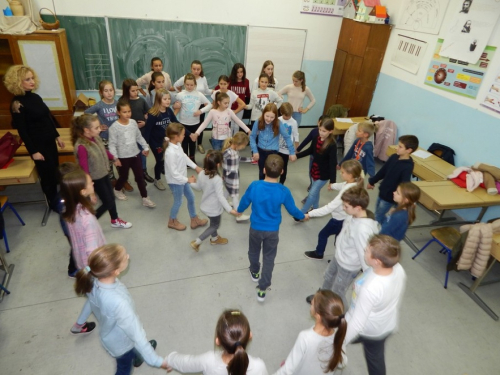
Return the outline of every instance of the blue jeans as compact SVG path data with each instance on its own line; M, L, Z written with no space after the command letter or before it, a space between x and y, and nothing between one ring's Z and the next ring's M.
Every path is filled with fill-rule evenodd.
M312 185L306 200L301 210L301 212L305 214L309 209L309 208L313 207L314 209L318 208L319 202L320 192L323 187L330 181L326 180L315 180L317 181L313 181Z
M261 250L263 255L262 254L263 263L261 275L258 284L260 290L265 291L271 284L272 274L274 267L274 263L277 252L277 248L279 241L279 231L261 231L250 228L249 233L249 244L248 257L250 262L250 266L249 268L252 273L259 273L260 269L260 263L259 261Z
M116 357L117 369L115 375L130 375L132 372L133 363L136 356L136 353L134 349L131 349L131 350L125 353L121 356L120 357Z
M339 295L342 299L344 306L347 306L345 295L348 288L359 273L361 269L357 271L350 271L342 268L338 263L334 257L329 264L324 274L324 282L321 289L330 290Z
M300 126L302 117L302 113L298 112L293 112L292 114L292 118L295 119L298 125L299 126Z
M212 138L211 137L210 142L214 150L222 150L223 145L224 141L225 140L219 140Z
M386 215L391 208L395 206L395 204L391 202L387 202L379 197L377 198L375 216L377 223L378 221L381 225L386 222Z
M337 236L340 232L342 228L343 222L332 218L329 221L323 229L319 232L318 237L318 243L315 251L319 255L323 255L325 251L328 240L329 237L333 235Z
M171 190L174 197L174 202L171 209L170 214L170 219L176 219L179 210L182 203L182 199L183 195L187 197L186 198L188 203L188 209L190 217L192 218L196 217L195 200L195 196L191 188L189 183L183 185L173 184L168 184Z

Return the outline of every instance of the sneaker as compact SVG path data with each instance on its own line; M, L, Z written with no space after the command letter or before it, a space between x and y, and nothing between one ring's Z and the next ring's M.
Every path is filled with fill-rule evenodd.
M90 333L95 329L96 325L96 323L92 322L85 322L85 323L78 332L76 329L75 331L75 327L72 327L70 331L73 335L85 335Z
M250 270L251 278L253 282L258 282L260 277L260 273L255 273Z
M142 198L142 204L147 207L152 208L156 207L156 204L152 201L151 201L149 197L146 197Z
M196 241L197 240L194 240L190 242L190 246L197 252L199 251L200 247L201 244L197 244Z
M258 165L258 161L252 160L251 163L253 165Z
M297 218L293 217L293 220L297 223L299 223L303 221Z
M125 191L130 192L134 191L134 189L127 180L126 182L125 182L123 187Z
M238 217L236 217L236 222L238 222L238 223L247 221L251 218L250 217L249 215L242 215Z
M257 300L260 302L264 302L265 300L266 295L266 291L264 290L265 291L260 290L258 286L256 287L257 293Z
M121 191L119 191L115 189L113 189L115 197L119 200L126 200L128 199L126 195Z
M224 245L228 243L228 239L226 238L220 237L222 236L217 236L215 239L215 240L210 239L210 244L213 245Z
M306 258L317 260L321 260L323 259L323 255L318 255L316 251L306 251L304 254Z
M115 219L117 220L111 220L111 227L116 228L120 228L127 229L132 227L132 223L128 222L125 221L119 218Z
M311 303L314 297L314 295L308 295L310 296L306 297L306 301L308 304L312 304Z
M155 178L154 182L154 186L158 189L162 191L165 190L166 190L166 189L162 182L160 181L162 180L156 180Z
M134 360L133 365L135 368L139 367L143 364L144 360L142 356L137 354ZM154 340L150 340L149 342L153 348L155 350L157 346L157 342Z
M144 171L144 176L145 182L146 180L149 184L150 183L154 182L154 178L149 175L146 169L142 171Z
M197 146L198 151L202 154L205 154L205 150L203 146L201 144Z

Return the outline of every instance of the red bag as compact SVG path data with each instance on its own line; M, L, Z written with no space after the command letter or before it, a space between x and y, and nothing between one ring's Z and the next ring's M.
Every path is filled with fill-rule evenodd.
M0 138L0 168L3 168L6 164L10 162L18 148L22 145L22 141L20 137L9 132L7 132L4 136Z

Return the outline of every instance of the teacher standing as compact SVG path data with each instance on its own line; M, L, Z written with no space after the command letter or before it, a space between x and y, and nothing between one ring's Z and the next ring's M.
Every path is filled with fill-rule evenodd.
M57 204L56 200L58 180L58 153L56 142L61 148L65 146L56 128L56 122L49 109L40 96L34 92L39 86L39 80L34 70L27 66L15 65L9 68L4 77L4 84L8 91L15 95L11 104L12 126L17 130L36 166L40 179L42 188L50 208L57 211Z

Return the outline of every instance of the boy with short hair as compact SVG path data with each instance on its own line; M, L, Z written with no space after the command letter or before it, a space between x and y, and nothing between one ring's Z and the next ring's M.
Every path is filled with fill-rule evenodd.
M347 306L345 298L346 291L360 271L368 268L364 258L364 253L369 240L373 235L379 233L379 226L377 222L369 217L371 213L366 209L369 203L369 197L367 192L364 188L358 187L352 187L344 192L341 198L343 202L344 209L349 216L344 220L341 231L336 239L335 250L335 256L331 261L324 274L324 281L321 289L331 290L335 293L341 296L345 306ZM305 299L310 304L314 295L310 295Z
M250 263L249 269L252 281L259 283L257 287L257 298L259 302L264 302L266 295L266 289L270 286L279 239L279 228L281 221L281 205L284 205L290 215L301 220L306 217L296 206L290 190L277 182L283 171L283 159L275 153L267 157L264 167L265 180L252 181L241 200L237 212L241 215L252 203L252 212L250 218L249 241L249 248L248 255ZM259 260L261 251L263 255L262 275L260 275L260 264Z
M401 249L398 241L387 235L375 235L370 240L365 253L365 260L370 268L354 282L351 305L346 315L348 325L344 343L362 343L368 368L369 375L386 375L384 352L385 339L396 329L399 317L399 312L406 282L406 274L399 262Z
M393 193L401 182L409 182L413 171L414 163L410 156L418 148L419 142L418 138L413 135L404 135L399 138L399 142L397 147L396 154L391 155L384 165L375 175L368 179L367 189L373 189L375 184L379 181L383 180L379 188L379 194L376 205L375 218L382 225L385 221L385 216L390 209L395 205L393 198Z
M338 171L340 169L340 165L346 160L351 159L356 159L361 163L364 173L370 176L374 176L375 170L373 147L373 143L368 139L374 134L375 128L372 122L362 122L358 124L358 129L356 132L356 139L349 150L337 166Z
M286 128L287 132L290 136L296 150L299 145L299 138L298 125L296 121L292 116L293 112L293 108L291 104L285 101L280 108L281 116L279 118L280 123L284 124ZM284 162L283 172L280 177L280 183L283 184L285 183L287 172L287 167L290 153L287 145L285 140L281 134L279 140L279 150L278 155L281 156Z

